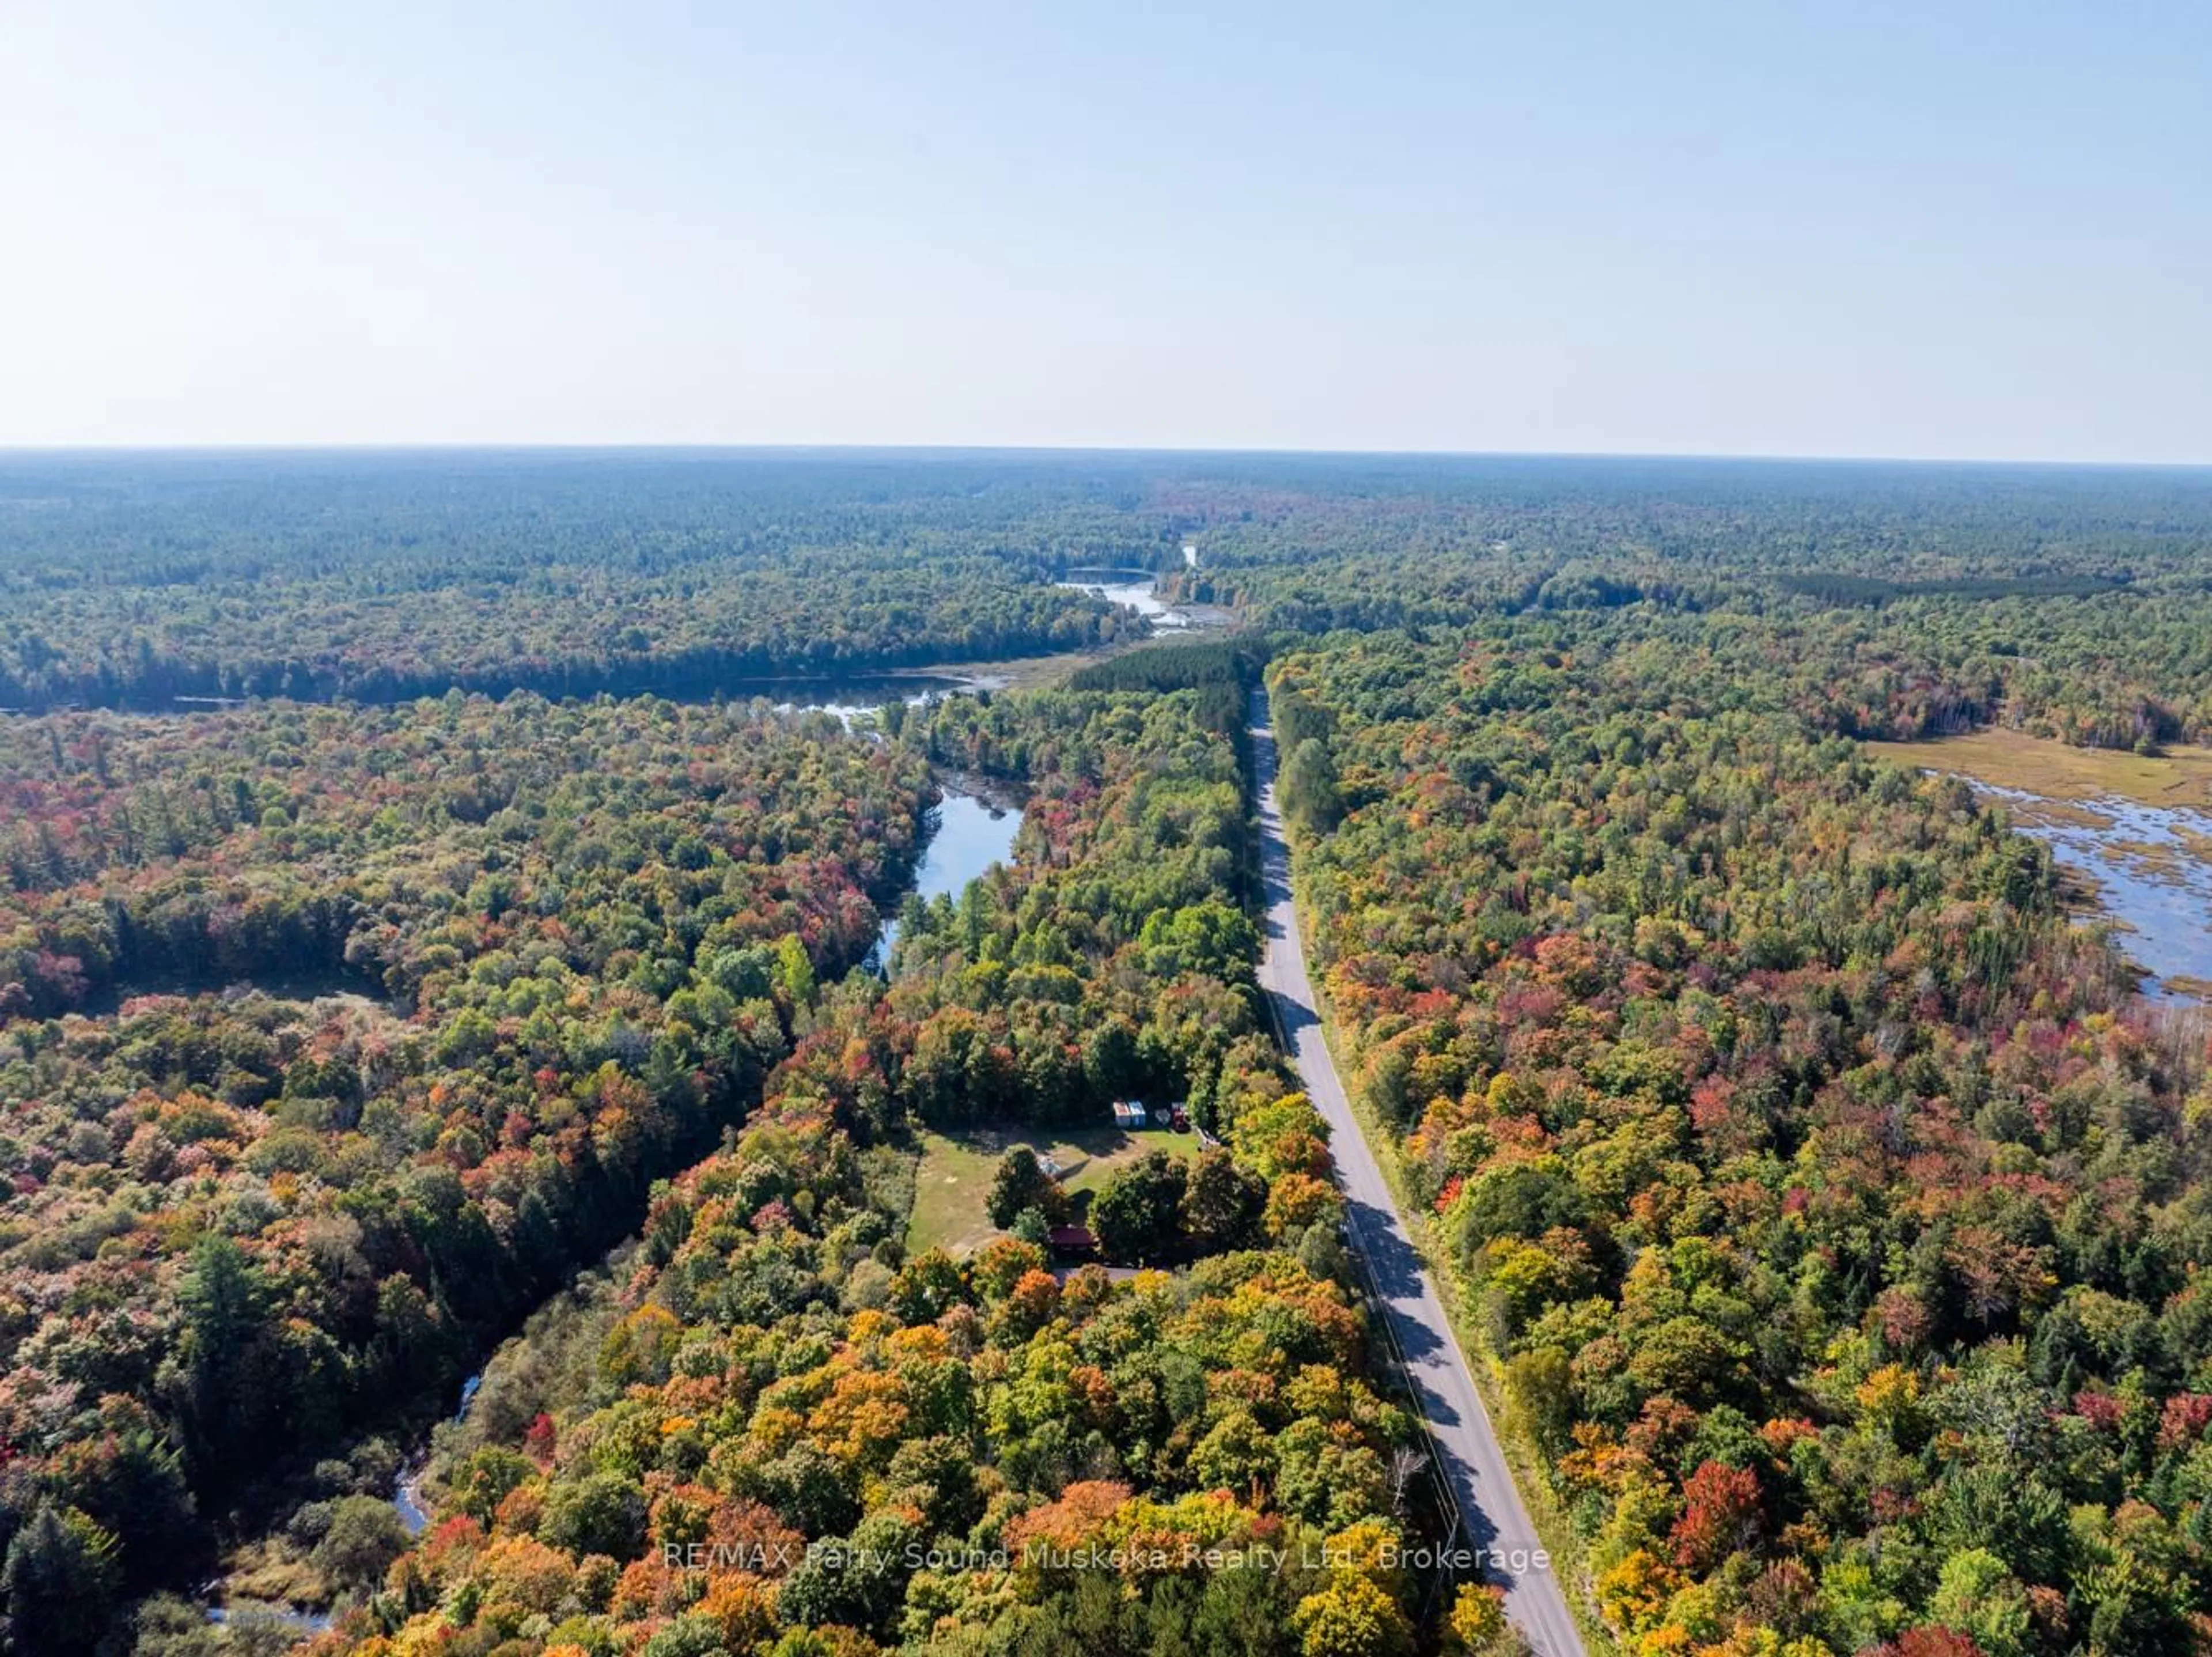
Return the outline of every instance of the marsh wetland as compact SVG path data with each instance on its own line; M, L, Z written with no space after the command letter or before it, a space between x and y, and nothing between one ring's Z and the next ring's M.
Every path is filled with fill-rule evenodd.
M2146 975L2142 990L2155 1000L2202 1002L2212 998L2212 749L2178 746L2156 755L2078 747L1999 727L1956 737L1908 743L1870 743L1870 751L1919 768L1960 776L2007 806L2017 827L2049 844L2058 859L2092 893L2096 911L2125 933L2121 947Z

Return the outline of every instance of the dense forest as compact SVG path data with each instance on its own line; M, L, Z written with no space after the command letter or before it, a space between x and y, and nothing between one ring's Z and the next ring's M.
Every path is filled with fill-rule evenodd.
M946 704L904 741L1024 778L1035 789L1016 864L949 901L909 908L890 984L860 975L826 994L742 1134L655 1195L628 1276L558 1325L539 1328L507 1363L565 1375L522 1407L496 1400L441 1465L434 1525L329 1643L362 1653L502 1650L817 1650L1298 1652L1314 1630L1353 1630L1376 1650L1410 1650L1419 1588L1386 1562L1408 1533L1418 1429L1371 1381L1317 1116L1289 1087L1253 1003L1251 929L1235 899L1246 853L1241 778L1231 745L1199 723L1196 694L1075 693ZM1182 1265L1111 1278L1097 1264L1057 1271L1028 1229L1060 1200L1054 1179L1027 1162L1009 1233L969 1258L903 1248L915 1125L1095 1119L1110 1099L1140 1089L1187 1097L1223 1142L1185 1167L1155 1155L1116 1177L1095 1210L1113 1253ZM1083 1563L1094 1552L1139 1560L1111 1580ZM1471 1588L1462 1619L1482 1627L1489 1603ZM580 1345L588 1355L564 1368L547 1355Z
M392 702L447 691L742 695L759 679L966 662L1112 644L1142 632L1133 615L1055 581L1086 566L1152 568L1182 598L1235 606L1267 629L1459 627L1506 615L1644 605L1766 618L1848 681L1887 673L1936 687L1949 717L2025 721L2079 742L2124 746L2212 734L2212 482L2189 470L1403 457L625 451L0 456L0 708L155 708L262 696Z
M1747 697L1735 669L1668 672L1697 642L1628 618L1429 644L1389 633L1333 640L1274 663L1275 708L1318 953L1363 1099L1463 1282L1516 1417L1581 1537L1602 1617L1634 1652L2196 1650L2210 1599L2212 1353L2198 1276L2212 1256L2201 1143L2204 1026L2144 1008L2108 943L2063 914L2047 855L1954 778L1924 778L1869 760L1790 708L1788 684Z
M2212 739L2212 473L2183 471L1382 457L646 452L0 456L0 1630L24 1653L516 1657L1511 1653L1494 1593L1393 1561L1443 1529L1425 1449L1343 1240L1326 1131L1265 1021L1247 695L1267 676L1300 899L1341 1066L1455 1299L1599 1651L1725 1657L2129 1657L2212 1650L2212 1352L2203 1015L2153 1003L2045 850L1966 783L1877 763L1859 743L1985 728L2142 753ZM902 901L953 778L1019 791L1014 857L959 892ZM1051 656L1012 689L808 714L763 681ZM1101 1125L1129 1098L1181 1102L1191 1124L1078 1192L1031 1147ZM929 1147L1000 1144L977 1246L921 1238ZM1157 571L1163 595L1231 612L1231 631L1177 644L1065 578L1091 568Z
M98 1629L118 1596L203 1561L234 1505L258 1497L272 1465L345 1449L396 1410L450 1387L489 1335L633 1227L647 1185L708 1148L788 1050L818 980L865 955L876 934L876 903L911 859L929 776L917 756L846 737L834 721L654 703L491 703L455 696L387 712L280 706L176 723L100 714L4 727L14 891L1 900L0 1161L12 1188L0 1216L0 1439L8 1456L0 1486L14 1547L5 1582L18 1638Z
M459 454L0 458L0 709L84 705L163 710L180 702L279 697L391 702L447 691L699 694L763 679L991 659L1099 645L1131 634L1127 613L1053 580L1071 568L1131 558L1109 504L1062 477L907 460L830 466L772 456Z

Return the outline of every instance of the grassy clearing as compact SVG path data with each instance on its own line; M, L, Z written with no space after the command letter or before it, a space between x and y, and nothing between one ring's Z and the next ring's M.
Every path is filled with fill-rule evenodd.
M1200 1148L1197 1134L1158 1130L1129 1130L1103 1127L1057 1130L980 1130L951 1135L925 1131L917 1136L921 1151L907 1240L910 1254L937 1246L964 1255L998 1235L985 1207L996 1164L1006 1148L1023 1144L1058 1164L1062 1182L1076 1200L1079 1213L1087 1210L1090 1197L1116 1172L1148 1151L1160 1150L1179 1160L1194 1160Z
M928 666L911 670L916 676L970 678L994 689L1024 690L1047 688L1058 685L1075 671L1115 652L1110 649L1063 652L1045 655Z
M928 666L910 670L915 676L971 678L995 689L1028 690L1054 687L1083 667L1130 652L1223 637L1235 630L1226 623L1188 630L1165 630L1147 637L1094 649L1059 653L1047 655Z
M244 1544L231 1550L224 1558L221 1593L222 1602L232 1605L321 1608L331 1603L333 1587L290 1541L279 1534Z
M2160 807L2212 805L2212 748L2175 746L2155 757L2110 749L2087 749L2002 728L1991 728L1966 734L1914 742L1868 742L1868 752L1905 765L1957 773L1993 786L2019 789L2057 801L2118 797Z

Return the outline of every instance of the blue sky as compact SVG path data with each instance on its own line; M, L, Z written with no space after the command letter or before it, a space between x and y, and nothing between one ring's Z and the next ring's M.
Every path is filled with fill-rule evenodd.
M0 442L884 442L1897 455L2212 462L2212 8L2184 3L1220 5L1036 4L267 3L0 0Z

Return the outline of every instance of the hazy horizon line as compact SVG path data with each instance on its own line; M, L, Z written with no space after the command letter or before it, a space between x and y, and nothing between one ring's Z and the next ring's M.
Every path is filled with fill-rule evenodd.
M1489 449L1083 443L696 441L679 440L530 441L437 440L155 442L123 443L0 442L0 457L377 454L735 454L834 455L847 454L1184 457L1458 460L1556 460L1888 466L2196 472L2212 471L2212 460L2083 459L2066 456L1915 455L1896 454L1606 449Z

